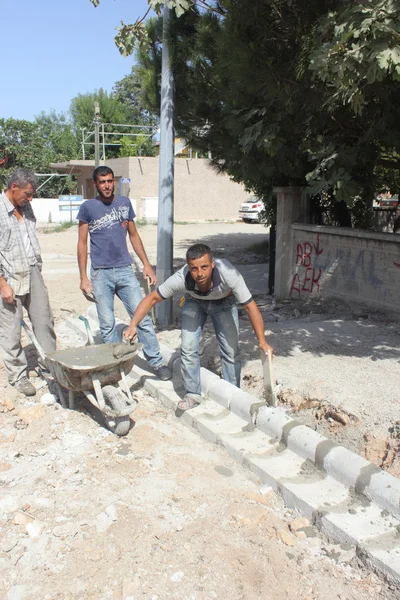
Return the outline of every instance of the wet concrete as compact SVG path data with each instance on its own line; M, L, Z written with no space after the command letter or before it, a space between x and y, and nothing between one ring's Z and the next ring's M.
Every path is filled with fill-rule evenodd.
M70 368L83 369L93 369L104 366L116 365L127 360L131 359L137 350L136 345L128 345L119 343L117 344L103 344L73 348L68 348L54 352L48 357Z

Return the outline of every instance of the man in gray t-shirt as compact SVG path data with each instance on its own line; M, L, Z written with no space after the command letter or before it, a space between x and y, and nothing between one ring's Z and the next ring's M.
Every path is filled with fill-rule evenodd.
M199 404L201 397L199 345L201 335L208 315L213 322L221 357L223 379L240 388L240 377L241 365L238 340L239 325L237 304L246 311L258 340L260 349L266 353L274 351L265 339L264 324L259 310L241 274L228 260L214 259L210 248L202 244L196 244L188 249L186 254L187 264L168 279L155 290L143 299L137 308L130 324L125 333L126 339L133 339L136 335L137 325L155 304L180 292L185 292L185 301L182 308L181 329L182 334L181 347L181 356L182 374L186 395L177 405L182 410L187 410Z

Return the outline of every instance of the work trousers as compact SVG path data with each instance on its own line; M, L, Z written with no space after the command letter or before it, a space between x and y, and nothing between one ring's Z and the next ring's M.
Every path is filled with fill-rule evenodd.
M9 382L13 384L23 377L27 375L27 361L25 353L21 345L21 321L23 317L23 307L27 311L35 336L46 354L54 352L56 348L56 338L54 330L54 324L47 291L42 275L38 266L31 266L31 281L29 293L21 296L15 296L15 304L10 304L0 299L0 347ZM39 365L45 366L39 359Z
M100 332L104 343L115 343L120 342L115 324L114 301L115 295L121 300L131 320L142 298L140 285L134 273L132 264L124 267L101 269L91 268L91 281L94 293L97 301L96 306L99 322ZM156 368L164 365L159 345L150 317L146 315L137 326L138 341L143 344L143 353L150 366Z
M214 326L220 353L223 379L235 386L240 387L241 364L239 346L239 326L238 311L234 296L232 295L222 299L209 301L192 298L186 298L182 311L181 322L181 368L183 381L186 393L201 396L199 345L204 326L209 315Z

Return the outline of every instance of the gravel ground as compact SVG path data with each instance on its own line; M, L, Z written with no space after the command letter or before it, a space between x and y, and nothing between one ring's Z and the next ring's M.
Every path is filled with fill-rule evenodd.
M235 462L220 448L207 443L136 386L139 403L129 435L121 440L105 430L86 402L78 402L76 411L63 410L56 404L46 405L42 387L32 401L18 395L7 383L3 367L0 371L0 597L6 600L128 600L208 600L212 598L291 600L395 600L399 592L361 569L353 550L328 543L303 521L307 533L298 529L297 515L285 509L280 499ZM399 417L398 320L336 303L308 305L284 303L275 307L265 293L255 295L277 354L274 363L280 400L301 419L357 448L365 434L386 433ZM268 235L261 225L211 224L175 226L176 264L182 264L185 248L201 238L248 273L261 273L252 279L256 291L265 285L265 257L259 255L258 246ZM45 276L56 321L63 321L68 314L86 312L87 304L80 292L75 255L77 227L68 231L41 235ZM242 387L262 398L262 376L258 353L249 322L241 315L241 337L244 366ZM219 372L211 331L207 329L202 347L202 364ZM147 226L140 230L152 261L155 257L155 227ZM160 333L160 340L179 348L179 329L175 327ZM337 413L334 418L323 411L331 404ZM35 353L28 347L31 366L35 365ZM174 313L179 320L178 298ZM124 317L120 304L116 312Z
M229 457L223 448L208 443L135 385L135 394L139 403L129 435L122 439L103 429L86 403L78 401L75 411L64 410L57 404L48 404L42 388L33 402L18 396L13 389L1 387L0 462L0 597L5 600L163 600L171 597L179 600L242 599L299 600L395 600L397 591L360 567L353 548L332 544L320 538L308 521L284 507L280 498Z
M262 313L270 341L275 349L274 370L280 402L296 412L296 418L352 449L362 453L371 460L395 474L400 474L398 462L400 415L400 339L399 316L375 311L359 306L350 306L338 301L304 303L297 301L275 305L267 294L268 268L265 251L259 250L268 243L268 231L261 224L200 223L196 224L174 225L174 247L175 267L182 266L187 246L200 240L209 244L219 257L226 257L238 266L248 282ZM87 303L79 290L79 280L75 256L78 227L60 233L40 234L44 263L44 272L56 320L63 320L70 312L82 313L87 310ZM242 387L259 397L263 397L262 371L255 339L246 315L242 314L240 319L243 368ZM202 365L218 372L219 368L212 328L208 325L204 338L202 358ZM161 341L179 349L179 297L174 302L174 327L159 333ZM156 225L146 225L139 229L150 259L154 265L156 261ZM117 300L115 309L120 317L127 318L124 309Z

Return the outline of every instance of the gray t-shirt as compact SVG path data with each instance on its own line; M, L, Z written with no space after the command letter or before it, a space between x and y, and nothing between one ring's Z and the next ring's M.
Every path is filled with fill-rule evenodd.
M228 260L222 259L215 259L215 266L213 270L212 283L211 290L205 294L199 291L195 286L195 282L190 273L188 265L186 265L170 277L156 289L159 295L164 299L168 298L179 292L184 292L194 298L209 301L222 299L233 293L238 304L244 306L252 301L252 296L242 276L239 272Z

